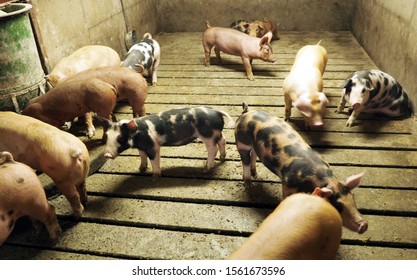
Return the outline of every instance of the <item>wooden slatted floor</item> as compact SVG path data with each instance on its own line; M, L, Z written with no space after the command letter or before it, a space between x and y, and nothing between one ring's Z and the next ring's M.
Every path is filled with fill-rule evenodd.
M244 73L240 58L223 55L224 66L215 65L214 52L211 67L204 67L201 33L183 33L161 34L156 37L162 48L161 64L158 70L158 86L150 86L146 107L148 114L176 107L198 105L207 105L227 111L236 119L240 114L242 101L249 103L251 109L264 109L280 117L284 115L282 84L292 65L296 52L305 44L315 44L320 40L329 53L329 59L324 78L324 85L330 104L323 128L305 131L299 114L293 109L294 118L291 123L314 149L321 153L341 180L366 169L366 175L361 187L354 191L358 207L369 223L369 229L363 236L344 229L342 242L337 259L417 259L417 145L414 120L388 120L362 116L355 128L344 127L349 114L334 114L341 93L340 84L355 70L377 68L350 32L287 32L281 34L281 40L272 42L278 61L273 64L254 60L255 81L249 81ZM0 259L100 259L104 258L139 259L223 259L245 240L281 200L281 181L258 162L258 176L252 189L246 189L242 182L242 168L236 148L232 129L224 129L227 140L227 160L223 163L217 161L215 170L207 174L202 171L207 156L204 145L198 141L187 146L162 148L162 177L154 181L149 172L138 174L139 159L137 150L128 150L114 160L108 161L96 172L87 179L89 203L81 220L77 222L72 219L67 201L60 196L50 200L56 207L64 233L56 247L49 247L45 231L39 238L23 231L32 229L23 221L19 224L5 245L0 248ZM124 102L118 105L116 117L130 118L131 110ZM86 140L91 145L99 140Z

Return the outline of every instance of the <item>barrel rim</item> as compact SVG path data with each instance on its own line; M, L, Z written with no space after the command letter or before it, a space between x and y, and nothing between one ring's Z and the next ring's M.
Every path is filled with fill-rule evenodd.
M11 3L8 5L12 6L16 6L21 7L21 9L8 13L0 15L0 20L6 18L22 14L28 12L32 7L32 5L31 4L23 3Z

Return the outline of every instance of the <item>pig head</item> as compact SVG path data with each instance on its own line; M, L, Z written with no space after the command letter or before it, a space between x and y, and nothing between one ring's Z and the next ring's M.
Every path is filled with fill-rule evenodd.
M245 25L247 32L250 36L261 38L262 37L268 32L272 32L272 40L279 40L280 38L277 32L277 28L276 24L271 21L266 17L262 20L256 20L251 22L246 25Z
M285 104L285 120L289 121L291 114L292 105L302 113L306 128L323 125L323 118L325 114L326 108L329 102L326 96L323 92L323 75L327 62L327 51L319 44L305 46L298 51L295 60L290 72L285 79L283 85Z

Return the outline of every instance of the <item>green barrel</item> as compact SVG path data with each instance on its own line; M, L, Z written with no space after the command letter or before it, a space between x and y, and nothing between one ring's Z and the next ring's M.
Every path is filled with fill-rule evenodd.
M30 100L44 92L45 86L45 77L40 60L29 18L28 11L33 7L29 4L17 3L13 3L0 10L0 111L13 111L20 112Z

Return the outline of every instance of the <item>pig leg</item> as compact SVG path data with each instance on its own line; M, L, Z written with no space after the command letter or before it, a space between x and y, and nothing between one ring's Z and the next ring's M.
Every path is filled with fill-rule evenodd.
M206 172L209 172L214 166L215 157L219 149L218 148L216 143L215 143L213 138L201 138L201 139L205 145L208 153L208 157L206 165Z
M292 101L289 95L285 95L284 97L285 101L285 121L289 121L291 114L292 105Z
M50 238L53 244L56 244L62 232L61 228L58 222L55 210L55 207L46 202L45 201L45 205L34 207L35 209L29 215L36 230L39 235L40 229L40 222L44 224L47 229ZM41 208L44 211L40 211Z
M147 157L148 159L146 152L145 152L141 150L139 150L140 157L141 161L139 169L141 172L145 172L147 168Z
M86 188L86 185L85 181L75 187L77 187L77 190L80 196L80 200L83 206L84 204L84 207L87 203L88 199Z
M246 71L247 76L249 80L253 81L254 80L254 76L253 76L251 63L250 59L246 57L242 57L243 64Z
M360 110L356 109L353 109L353 110L347 122L346 121L346 126L348 127L352 127L355 120L356 120L360 113Z
M246 187L250 187L252 186L251 173L251 161L252 161L251 157L252 147L243 144L239 142L237 142L237 147L241 158L243 170L243 177L244 183Z
M151 70L152 80L152 85L155 85L156 87L157 81L157 70L159 63L159 59L155 61L154 64L151 69L153 70Z
M205 43L203 43L203 45L205 53L205 66L209 66L210 64L210 58L212 46L209 45Z
M73 212L73 214L77 219L80 218L84 210L84 208L81 202L80 196L75 185L62 184L58 185L57 183L57 187L61 194L65 196L69 202L72 208Z
M226 157L226 140L225 138L221 133L221 137L217 144L220 151L220 161L223 162L224 162L224 161Z
M160 161L160 147L158 146L159 147L154 147L153 149L146 152L150 160L152 167L153 178L155 179L161 176Z
M222 62L220 54L220 50L216 47L214 49L219 66L220 65L222 65Z
M251 176L256 177L257 175L256 166L257 156L254 150L251 150L250 154L251 160L250 166Z
M85 122L87 126L87 137L91 139L95 134L95 128L93 124L93 121L92 112L89 112L85 114Z
M342 112L344 110L346 102L345 96L344 93L341 97L339 104L335 112L338 113Z

